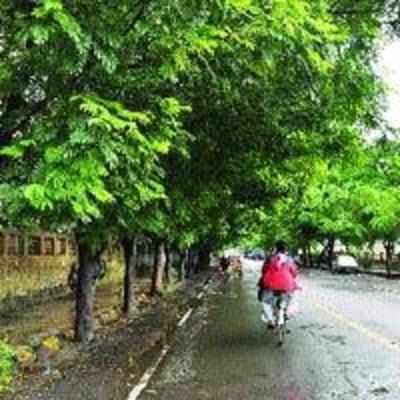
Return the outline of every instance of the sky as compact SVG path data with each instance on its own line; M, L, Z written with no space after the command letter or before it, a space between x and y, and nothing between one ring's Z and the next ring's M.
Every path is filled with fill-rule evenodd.
M381 51L379 63L379 72L388 87L387 101L388 105L388 109L386 113L386 118L390 125L396 128L400 128L400 39L397 39L386 44Z

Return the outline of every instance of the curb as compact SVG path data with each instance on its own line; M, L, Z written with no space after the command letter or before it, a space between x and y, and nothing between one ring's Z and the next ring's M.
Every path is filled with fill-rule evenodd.
M163 348L160 354L155 363L146 370L139 381L131 391L129 395L127 400L137 400L142 393L146 388L150 382L151 379L158 369L162 362L166 357L171 349L171 345L167 344ZM189 307L189 308L179 321L177 323L175 332L179 329L183 327L189 319L193 312L196 307ZM203 284L202 288L200 292L196 297L199 300L203 298L207 290L208 290L209 284L212 278L210 275Z

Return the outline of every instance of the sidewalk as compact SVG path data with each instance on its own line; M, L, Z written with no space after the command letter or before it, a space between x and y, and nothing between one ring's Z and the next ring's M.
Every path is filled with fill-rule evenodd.
M387 274L386 270L380 269L371 269L369 270L360 270L360 274L361 273L369 275L373 275L375 276L387 278ZM392 274L391 279L400 279L400 272L398 271L392 271Z
M384 278L387 278L387 272L385 268L376 268L366 269L358 267L342 267L347 271L344 273L371 275ZM306 270L309 269L324 270L329 271L329 268L327 264L321 263L320 267L316 266L313 268L306 268L302 267ZM391 279L400 279L400 272L397 268L392 271L392 275ZM343 273L343 271L333 271L339 273Z
M53 399L62 400L74 399L79 400L119 399L125 400L129 391L129 385L135 382L153 356L175 329L177 321L185 312L189 304L195 304L197 293L202 289L204 282L210 274L210 272L198 275L174 293L169 293L162 298L153 300L141 307L141 311L133 321L129 322L119 319L99 328L95 341L85 348L78 344L68 341L62 343L63 349L52 362L52 367L48 375L44 375L38 371L18 378L15 384L15 391L11 394L4 396L4 400L49 400Z

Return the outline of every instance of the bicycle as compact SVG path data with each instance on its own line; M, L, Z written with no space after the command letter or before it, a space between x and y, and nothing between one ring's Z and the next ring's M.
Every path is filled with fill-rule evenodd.
M287 293L279 291L274 291L274 303L273 308L274 322L279 339L278 346L282 346L284 342L286 334L288 333L287 326L287 319L288 321L287 313L288 301L287 297Z

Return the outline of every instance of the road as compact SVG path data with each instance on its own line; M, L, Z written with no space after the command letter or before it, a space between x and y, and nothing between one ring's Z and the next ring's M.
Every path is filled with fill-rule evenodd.
M179 331L172 350L141 396L139 400L198 400L210 399L241 400L245 399L296 400L367 400L371 399L400 400L400 282L390 282L374 277L342 275L331 275L325 272L312 272L301 275L303 290L298 296L301 306L301 313L289 323L291 332L282 348L277 347L277 337L266 330L260 319L260 306L256 298L255 287L261 265L254 262L246 262L243 280L233 280L221 289L212 288L204 304L198 308L186 325Z

